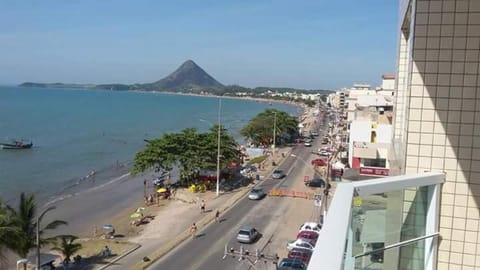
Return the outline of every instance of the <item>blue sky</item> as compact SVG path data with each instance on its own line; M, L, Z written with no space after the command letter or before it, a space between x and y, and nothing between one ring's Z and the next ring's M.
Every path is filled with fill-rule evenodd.
M394 0L345 0L341 1L311 0L272 1L254 0L196 0L154 1L86 0L30 1L0 0L0 84L14 84L26 81L46 82L95 83L142 83L155 81L169 74L188 58L193 60L223 84L237 84L250 87L261 86L280 86L313 89L338 89L359 81L379 85L382 73L391 73L395 70L397 34L396 30L398 3Z

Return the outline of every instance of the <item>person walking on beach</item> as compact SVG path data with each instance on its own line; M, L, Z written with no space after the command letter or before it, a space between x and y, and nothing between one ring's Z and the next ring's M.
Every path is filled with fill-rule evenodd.
M218 209L217 210L215 216L215 221L218 223L220 223L220 221L219 217L220 213Z
M197 230L197 227L195 223L193 223L190 229L191 234L192 238L194 238L196 234Z
M206 205L204 200L202 200L200 207L201 208L201 212L204 213L205 213L205 207Z

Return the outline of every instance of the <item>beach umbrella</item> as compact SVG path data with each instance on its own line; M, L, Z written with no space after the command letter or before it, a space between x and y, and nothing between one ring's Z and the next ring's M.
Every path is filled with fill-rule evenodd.
M160 188L156 191L159 193L167 192L167 189L165 188Z
M137 208L136 212L142 212L146 209L144 207L141 207Z
M131 215L129 216L132 218L140 218L142 216L140 212L136 212Z
M104 224L103 227L103 229L107 230L111 230L115 227L111 224Z

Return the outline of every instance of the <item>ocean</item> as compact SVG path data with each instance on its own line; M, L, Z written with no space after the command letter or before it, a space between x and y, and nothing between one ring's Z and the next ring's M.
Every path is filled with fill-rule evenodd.
M195 127L201 132L207 131L213 123L217 123L218 105L218 98L156 93L69 89L25 88L8 86L0 86L0 141L7 141L11 139L33 140L34 146L27 150L12 150L0 149L0 197L7 202L17 199L20 192L35 192L41 201L55 201L75 192L100 186L116 178L120 178L128 173L136 152L142 149L145 144L144 140L160 137L167 132L178 132L186 128ZM285 111L293 115L299 115L301 111L292 105L222 98L221 117L222 123L239 142L244 143L239 131L250 119L267 108L274 108ZM96 173L94 177L86 177L93 169Z

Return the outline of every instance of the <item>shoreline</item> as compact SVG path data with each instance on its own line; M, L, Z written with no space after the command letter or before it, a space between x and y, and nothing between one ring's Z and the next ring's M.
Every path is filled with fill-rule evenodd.
M122 228L128 228L130 224L125 224L121 222L130 220L130 214L134 212L137 207L143 206L144 192L143 179L150 179L151 172L147 171L132 177L129 172L125 174L120 171L111 170L106 175L118 173L118 175L110 178L102 179L92 186L90 182L93 179L83 179L86 177L79 177L82 183L71 186L67 179L63 186L57 186L51 194L36 194L38 210L42 209L47 206L54 205L56 209L48 213L44 218L44 223L57 219L66 220L70 225L58 229L53 232L56 234L72 234L77 235L81 238L85 237L89 238L93 236L93 229L95 225L98 229L99 233L103 232L102 227L105 224L112 224L116 227L118 232L125 233ZM302 103L258 98L222 96L145 91L145 93L155 93L203 97L217 97L250 101L255 101L265 103L272 103L289 105L301 109L297 116L299 119L312 109ZM157 212L164 207L155 207L151 210ZM100 180L101 174L97 172L97 180ZM108 168L98 168L101 170L113 168ZM16 202L11 205L15 206Z
M303 103L299 102L289 101L274 99L262 98L246 96L245 97L235 96L221 96L210 94L206 94L184 93L164 91L143 91L135 90L134 92L150 93L163 94L176 95L187 96L202 97L215 98L230 99L243 100L260 102L265 103L273 103L293 106L303 110L302 114L310 108Z

